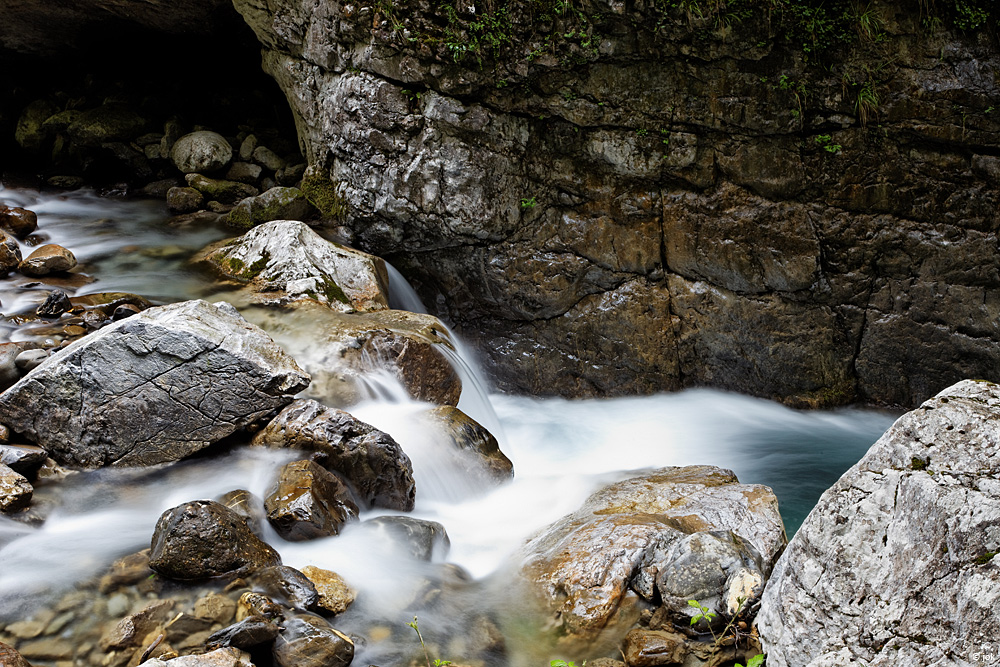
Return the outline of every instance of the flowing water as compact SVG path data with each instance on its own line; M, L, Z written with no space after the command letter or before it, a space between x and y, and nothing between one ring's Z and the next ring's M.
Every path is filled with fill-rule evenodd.
M269 532L265 537L291 566L317 565L338 572L360 593L358 603L334 622L338 629L364 636L354 664L396 664L417 647L415 635L405 624L419 609L421 630L428 636L454 634L437 645L440 655L460 655L462 620L481 613L497 618L506 635L510 664L538 664L523 638L524 624L508 606L517 604L503 594L503 567L509 555L532 532L575 510L591 492L636 470L670 465L713 464L732 469L743 482L768 484L776 491L790 535L818 498L889 427L894 415L864 409L800 412L766 401L706 389L645 397L579 401L488 394L474 362L458 342L454 359L465 386L460 407L497 435L516 472L512 482L489 490L467 480L453 453L441 451L419 420L427 406L408 399L390 377L371 377L379 396L349 409L356 417L392 434L412 459L417 487L415 517L441 522L450 536L451 548L442 562L416 563L363 523L351 526L338 537L292 544ZM236 487L264 496L285 453L239 449L152 470L105 470L72 475L61 483L42 486L35 495L49 518L37 527L0 517L0 619L25 617L79 583L102 572L114 558L148 547L155 521L164 510L190 500L216 497ZM58 196L0 189L0 202L25 206L39 213L39 233L73 250L96 281L80 288L80 292L119 290L137 292L161 302L208 295L203 277L185 268L186 255L224 234L219 229L177 229L165 225L161 203L104 201L84 192ZM14 285L0 290L5 315L43 300L47 287ZM391 275L392 302L415 310L423 307L399 275ZM414 603L428 596L429 588L456 591L445 607Z

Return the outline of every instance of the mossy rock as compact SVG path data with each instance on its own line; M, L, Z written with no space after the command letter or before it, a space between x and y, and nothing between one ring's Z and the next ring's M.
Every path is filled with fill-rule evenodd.
M335 183L324 173L316 167L309 167L304 174L300 188L306 199L311 205L317 209L324 218L336 220L343 220L347 211L347 201L338 190Z
M186 179L188 185L202 193L207 201L216 201L229 204L239 202L246 198L256 196L259 192L256 188L248 184L232 181L208 178L200 174L187 174Z
M275 220L300 220L312 217L315 213L313 206L309 203L301 190L289 187L274 187L258 196L242 200L226 217L226 222L229 226L243 230L247 230L258 225Z

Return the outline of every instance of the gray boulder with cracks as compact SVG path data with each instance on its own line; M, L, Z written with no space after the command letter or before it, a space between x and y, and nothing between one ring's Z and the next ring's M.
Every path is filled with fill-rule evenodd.
M95 332L52 356L0 396L0 421L45 448L60 463L82 467L150 465L177 460L197 451L291 401L291 395L307 387L310 377L261 330L243 320L230 304L191 301L150 309Z

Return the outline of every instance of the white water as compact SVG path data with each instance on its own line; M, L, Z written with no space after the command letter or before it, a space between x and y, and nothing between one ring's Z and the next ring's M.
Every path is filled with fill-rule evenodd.
M529 534L577 508L591 491L641 468L693 464L714 464L733 469L744 482L767 483L775 488L790 529L796 527L818 496L890 425L892 415L870 411L798 412L770 402L715 391L701 390L638 398L580 401L488 395L474 363L459 345L455 361L465 385L460 407L494 432L515 468L514 481L492 490L467 481L452 452L442 450L421 424L418 415L429 406L408 400L388 377L372 377L382 398L351 407L353 415L390 433L411 457L417 484L417 504L412 516L441 522L453 543L447 560L464 568L476 580L497 572ZM153 471L103 471L83 474L39 492L52 495L57 508L39 529L0 519L0 615L17 614L104 570L113 558L147 547L157 518L166 509L191 500L216 497L234 488L245 488L263 497L282 459L275 453L241 450L220 458L204 458ZM204 292L200 280L185 271L180 259L160 265L164 273L149 278L139 266L131 274L114 258L130 244L198 246L218 234L164 229L156 205L104 201L85 194L54 198L0 189L0 201L25 205L39 212L40 231L77 253L99 279L85 290L123 289L170 300ZM337 571L361 593L355 610L336 622L341 629L364 634L374 618L395 629L394 640L361 648L355 664L369 664L415 646L406 624L416 612L407 604L428 575L439 571L436 564L415 563L377 535L356 525L337 537L305 543L287 543L269 531L267 540L280 551L286 565L316 565ZM452 614L419 612L442 629L450 627L471 609L456 604ZM398 276L391 282L404 303L415 309L414 297ZM513 640L507 642L513 664L522 649ZM110 231L102 240L93 239L106 225ZM113 220L114 224L93 222L93 215Z

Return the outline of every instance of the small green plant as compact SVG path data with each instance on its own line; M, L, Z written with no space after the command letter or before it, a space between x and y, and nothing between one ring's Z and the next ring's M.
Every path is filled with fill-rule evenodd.
M711 622L717 615L708 608L702 605L699 601L692 599L688 600L688 605L699 610L700 612L691 617L690 625L694 625L703 619L710 624Z
M550 667L577 667L573 661L567 661L558 659L550 660Z
M764 654L757 654L749 659L747 663L746 667L761 667L764 663ZM733 667L744 667L740 663L736 663Z
M645 136L648 134L648 130L644 128L639 128L635 130L637 136Z
M813 140L818 144L827 152L832 154L836 154L840 152L842 148L842 145L833 143L832 135L819 135Z
M414 616L413 621L405 624L412 628L413 628L417 635L425 656L427 667L444 667L452 664L451 661L439 659L430 660L429 654L418 625L418 617Z
M521 208L525 210L532 209L537 205L536 197L534 196L528 198L521 198L520 203Z

